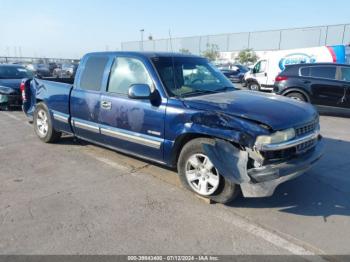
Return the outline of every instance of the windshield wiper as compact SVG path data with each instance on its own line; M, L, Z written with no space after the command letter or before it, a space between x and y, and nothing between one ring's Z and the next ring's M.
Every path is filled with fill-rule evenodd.
M186 97L196 95L200 95L209 94L216 93L216 91L214 90L194 90L196 91L186 93L181 95L181 97Z

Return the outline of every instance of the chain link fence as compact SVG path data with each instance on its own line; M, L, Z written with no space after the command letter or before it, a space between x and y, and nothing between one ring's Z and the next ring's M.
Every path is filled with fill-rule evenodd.
M65 64L65 63L69 64L70 63L77 63L80 61L76 59L71 59L51 58L43 58L23 57L12 57L0 56L0 64L5 64L9 63L11 64L15 63L22 64L31 64L38 63L42 64L55 63Z
M339 25L334 25L311 27L266 31L212 35L180 38L166 39L141 41L125 42L121 43L121 50L126 51L155 51L176 52L186 50L193 54L200 54L207 49L207 45L216 45L220 52L234 52L249 48L258 51L277 50L312 47L316 46L345 44L347 46L350 42L350 24L341 24Z

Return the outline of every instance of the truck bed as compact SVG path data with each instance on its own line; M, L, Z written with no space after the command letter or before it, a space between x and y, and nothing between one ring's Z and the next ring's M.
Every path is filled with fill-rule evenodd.
M53 78L43 79L35 78L30 81L30 84L26 85L26 100L24 104L23 108L28 117L32 117L35 107L38 102L43 101L49 107L52 112L58 112L69 115L70 101L70 94L73 87L73 83L74 79L57 78Z
M49 77L41 77L43 78L39 78L46 81L58 82L59 83L64 83L73 85L74 84L74 80L76 79L72 78L65 78Z

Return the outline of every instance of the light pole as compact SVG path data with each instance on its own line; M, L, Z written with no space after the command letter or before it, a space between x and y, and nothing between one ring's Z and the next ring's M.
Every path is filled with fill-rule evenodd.
M140 31L141 35L141 39L140 46L141 51L143 51L144 50L143 45L144 31L146 30L142 29Z

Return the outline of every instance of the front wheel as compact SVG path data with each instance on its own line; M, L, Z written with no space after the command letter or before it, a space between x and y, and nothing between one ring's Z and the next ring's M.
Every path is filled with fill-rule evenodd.
M36 107L34 114L34 120L33 118L34 128L35 132L39 138L41 140L46 143L52 143L57 142L60 138L62 133L55 130L54 129L52 123L52 119L48 109L46 105L43 103L39 103Z
M212 143L212 139L204 138L199 138L191 141L184 146L180 154L178 161L178 172L183 186L200 196L207 198L219 203L226 203L230 202L236 198L239 192L239 187L219 174L218 170L214 166L204 151L203 146L205 144Z
M260 91L260 85L256 82L250 82L248 85L248 89L254 91Z

